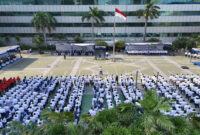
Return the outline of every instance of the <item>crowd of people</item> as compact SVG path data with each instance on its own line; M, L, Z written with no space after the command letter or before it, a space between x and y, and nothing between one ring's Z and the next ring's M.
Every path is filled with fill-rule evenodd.
M197 53L185 52L185 56L188 57L190 57L200 59L200 54Z
M172 86L169 81L165 80L160 74L157 78L157 76L149 76L141 75L141 80L142 84L145 88L146 90L151 89L156 89L158 95L168 98L173 100L174 102L172 105L171 110L167 112L161 112L166 115L177 116L186 116L191 113L196 112L197 112L195 108L191 105L180 91L173 87L173 83ZM200 115L198 114L197 114L198 118Z
M74 47L69 46L64 48L66 49L64 50L56 50L56 52L58 55L62 55L62 53L64 53L68 56L93 56L94 54L94 47L92 46L82 46L84 47L80 46L72 46Z
M19 77L15 78L16 77L7 79L4 77L3 80L0 80L0 91L2 95L2 92L8 89L13 86L18 82L20 81L20 78Z
M12 55L0 57L0 70L4 67L5 67L10 64L14 62L18 59L15 55L12 54Z
M155 46L147 45L128 45L130 46L126 46L125 50L127 54L132 55L164 55L168 54L168 51L164 50L161 48L155 48Z
M104 78L97 76L87 75L85 76L47 77L39 76L27 78L25 76L22 81L20 78L11 78L7 80L5 78L0 82L6 84L4 83L13 82L9 84L11 84L4 92L0 97L0 117L1 115L0 124L1 129L6 126L6 124L12 120L17 121L21 121L25 125L31 122L37 122L38 126L41 126L44 121L40 117L42 111L48 107L47 104L48 104L51 111L59 113L68 111L69 112L73 112L75 120L74 123L77 124L80 118L82 102L82 98L85 91L87 91L89 86L93 89L93 93L92 104L91 108L88 112L91 116L95 116L99 111L106 109L111 109L123 102L126 103L134 102L137 106L141 106L138 100L143 100L143 95L142 91L137 88L134 79L133 75L128 76L126 75L120 75L119 77L114 75L107 76ZM200 86L200 75L185 75L180 76L178 75L170 76L170 81L165 80L163 76L149 76L141 75L141 80L142 84L146 90L151 89L155 89L158 95L169 98L174 100L174 104L173 102L170 112L161 112L166 115L177 116L185 116L192 112L197 112L195 107L199 107L200 99L200 92L199 94ZM188 100L192 102L196 106L192 106Z
M173 83L178 89L181 93L185 95L188 100L195 105L196 108L199 108L200 102L200 77L197 73L197 75L172 75L171 74L170 79Z

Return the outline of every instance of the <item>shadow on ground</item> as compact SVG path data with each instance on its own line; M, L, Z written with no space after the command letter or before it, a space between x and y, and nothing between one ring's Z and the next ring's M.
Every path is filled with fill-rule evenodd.
M27 67L34 62L38 60L38 58L24 58L19 61L8 66L3 69L5 71L21 71L25 69Z

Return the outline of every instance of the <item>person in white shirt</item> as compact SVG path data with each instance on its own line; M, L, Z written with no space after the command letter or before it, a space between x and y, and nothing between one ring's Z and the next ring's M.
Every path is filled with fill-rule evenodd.
M99 74L102 75L103 75L103 69L101 65L99 69Z

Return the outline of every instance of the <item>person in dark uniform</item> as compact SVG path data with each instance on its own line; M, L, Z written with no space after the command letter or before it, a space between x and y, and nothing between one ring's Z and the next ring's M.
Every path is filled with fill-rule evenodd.
M66 53L64 51L63 57L64 55L64 59L66 59Z
M115 79L118 85L118 75L116 75Z

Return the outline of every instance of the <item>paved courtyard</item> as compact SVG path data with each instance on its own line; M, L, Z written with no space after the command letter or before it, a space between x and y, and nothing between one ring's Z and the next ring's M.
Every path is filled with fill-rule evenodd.
M105 75L114 74L114 75L119 74L117 75L124 74L134 74L138 71L145 74L149 75L153 75L158 72L164 76L168 78L170 74L200 74L200 67L194 65L190 63L190 59L183 56L138 56L116 55L117 62L113 62L110 60L94 60L94 57L90 57L76 56L72 57L68 56L65 61L62 56L52 56L49 54L40 55L38 54L24 54L23 59L7 67L0 71L0 78L7 77L12 77L21 76L19 77L27 76L27 77L39 75L50 76L60 76L65 75L63 76L76 75L98 75L98 70L101 65ZM187 66L191 69L182 69L181 66ZM194 61L200 61L200 60L196 59L191 60Z

